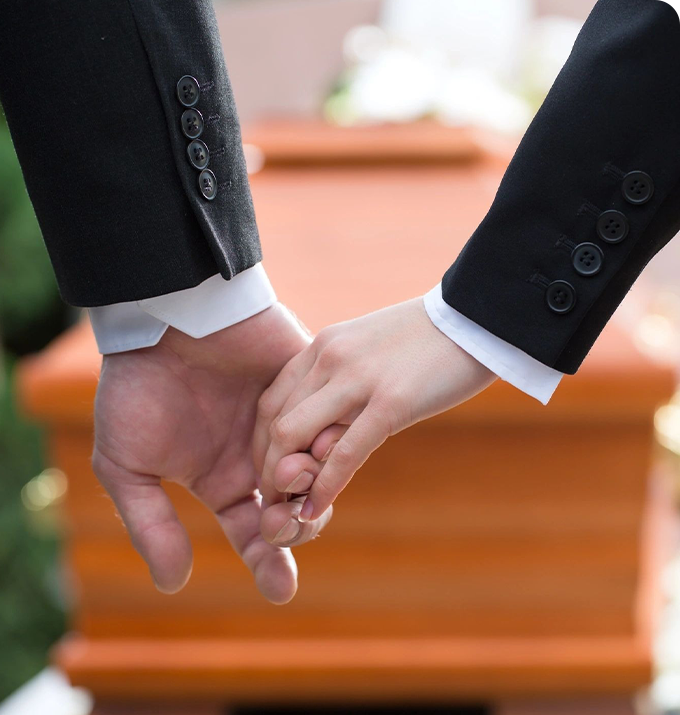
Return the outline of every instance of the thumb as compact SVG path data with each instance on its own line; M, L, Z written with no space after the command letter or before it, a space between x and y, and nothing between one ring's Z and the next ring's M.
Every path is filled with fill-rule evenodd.
M146 562L158 590L170 594L181 590L191 575L193 557L191 544L186 530L180 521L171 501L161 485L158 477L132 472L121 467L100 452L95 452L93 459L93 469L99 480L111 497L126 527L134 547Z

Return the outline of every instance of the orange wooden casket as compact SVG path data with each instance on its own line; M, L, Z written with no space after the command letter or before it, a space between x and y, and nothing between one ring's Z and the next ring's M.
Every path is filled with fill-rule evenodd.
M235 702L352 703L491 701L510 709L513 701L569 702L571 698L605 698L622 703L650 678L650 636L659 600L658 573L670 508L667 492L652 470L653 410L673 393L673 373L639 354L624 331L611 324L577 376L566 379L547 409L506 384L497 384L472 402L394 437L372 457L338 501L335 518L321 539L296 551L301 571L299 595L286 607L271 606L258 595L250 577L204 509L179 489L169 488L195 543L195 566L191 583L172 598L158 593L90 469L92 401L100 358L85 322L23 365L19 384L26 411L48 426L51 461L68 475L66 563L73 573L77 598L70 635L55 650L56 662L104 703L164 702L202 704L205 710ZM490 204L508 156L480 150L468 134L424 126L371 141L370 130L357 130L356 137L374 149L369 161L353 161L353 139L312 125L280 125L253 134L271 162L251 181L268 270L279 295L313 329L425 292L439 279Z

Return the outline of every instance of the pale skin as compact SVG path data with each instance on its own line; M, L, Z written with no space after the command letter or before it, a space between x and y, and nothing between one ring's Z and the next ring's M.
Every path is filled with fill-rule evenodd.
M364 462L387 438L418 422L462 403L489 386L496 376L436 328L427 315L422 300L418 298L323 330L312 343L290 361L260 399L255 434L255 462L262 471L261 493L269 503L284 502L290 493L308 494L300 513L291 517L301 529L321 519Z
M295 518L301 507L300 499L274 505L262 512L257 473L253 461L253 434L258 400L284 365L310 343L308 334L282 305L277 304L249 319L198 341L170 328L156 347L105 356L95 406L95 442L92 468L112 498L136 548L146 562L159 591L173 594L186 584L192 570L192 550L189 537L163 487L163 480L182 484L212 512L237 553L252 572L260 592L273 603L285 603L294 596L297 586L297 568L289 547L313 539L332 516L330 508L316 523L301 526ZM298 524L292 537L279 533L293 521Z
M290 548L312 540L330 520L333 501L367 457L392 433L468 399L491 383L495 377L434 327L418 299L326 329L313 341L284 307L277 304L250 319L197 341L170 328L157 346L105 357L95 407L94 471L115 503L135 547L146 562L158 589L171 594L185 586L193 567L190 539L163 487L163 480L181 483L213 512L229 541L254 576L260 592L273 603L287 603L297 590L297 570ZM263 509L260 490L271 505Z

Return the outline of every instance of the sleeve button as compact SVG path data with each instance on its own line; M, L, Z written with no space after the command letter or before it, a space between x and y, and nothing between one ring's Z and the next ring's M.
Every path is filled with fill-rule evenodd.
M208 200L211 201L217 196L217 182L214 173L208 169L204 169L199 175L198 179L199 189L203 197Z
M622 184L622 192L625 199L632 204L643 204L650 200L654 192L654 184L652 179L647 173L640 171L630 171L624 178Z
M203 118L201 114L198 110L189 108L182 113L181 120L181 124L182 130L185 136L190 139L197 139L202 134L204 126Z
M207 146L201 140L193 140L187 147L187 152L190 163L195 168L201 170L207 168L209 161L209 151Z
M629 230L629 225L628 220L624 214L616 210L608 210L599 215L597 222L597 232L600 238L609 243L618 243L622 241L627 237Z
M199 99L200 93L200 86L197 80L193 77L189 75L185 75L177 82L177 97L181 104L186 107L192 107L196 105Z
M546 290L546 301L549 308L554 312L560 314L568 313L574 306L576 302L576 294L572 285L566 281L560 280L556 280L549 284Z
M572 252L572 263L576 272L583 276L592 276L598 274L602 268L604 259L602 250L595 244L589 242L585 242L576 246Z

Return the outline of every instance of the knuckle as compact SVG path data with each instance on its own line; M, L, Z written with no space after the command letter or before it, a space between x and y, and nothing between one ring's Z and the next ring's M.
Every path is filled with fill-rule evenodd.
M330 343L336 334L334 326L327 326L320 330L317 335L314 341L314 345L319 349L323 348Z
M340 440L334 447L331 454L331 458L334 464L341 469L345 469L351 466L355 458L355 452L351 445L346 440Z
M323 370L332 370L336 366L337 360L336 352L329 346L323 349L320 353L317 360L319 367Z
M333 484L328 481L324 481L318 480L315 485L315 493L316 501L325 505L332 503L337 496L338 491Z
M283 446L291 443L294 437L294 427L290 419L286 416L285 416L271 424L270 435L273 441Z
M345 362L348 356L348 352L343 343L338 340L334 340L327 345L320 353L318 359L319 366L323 369L336 369Z

